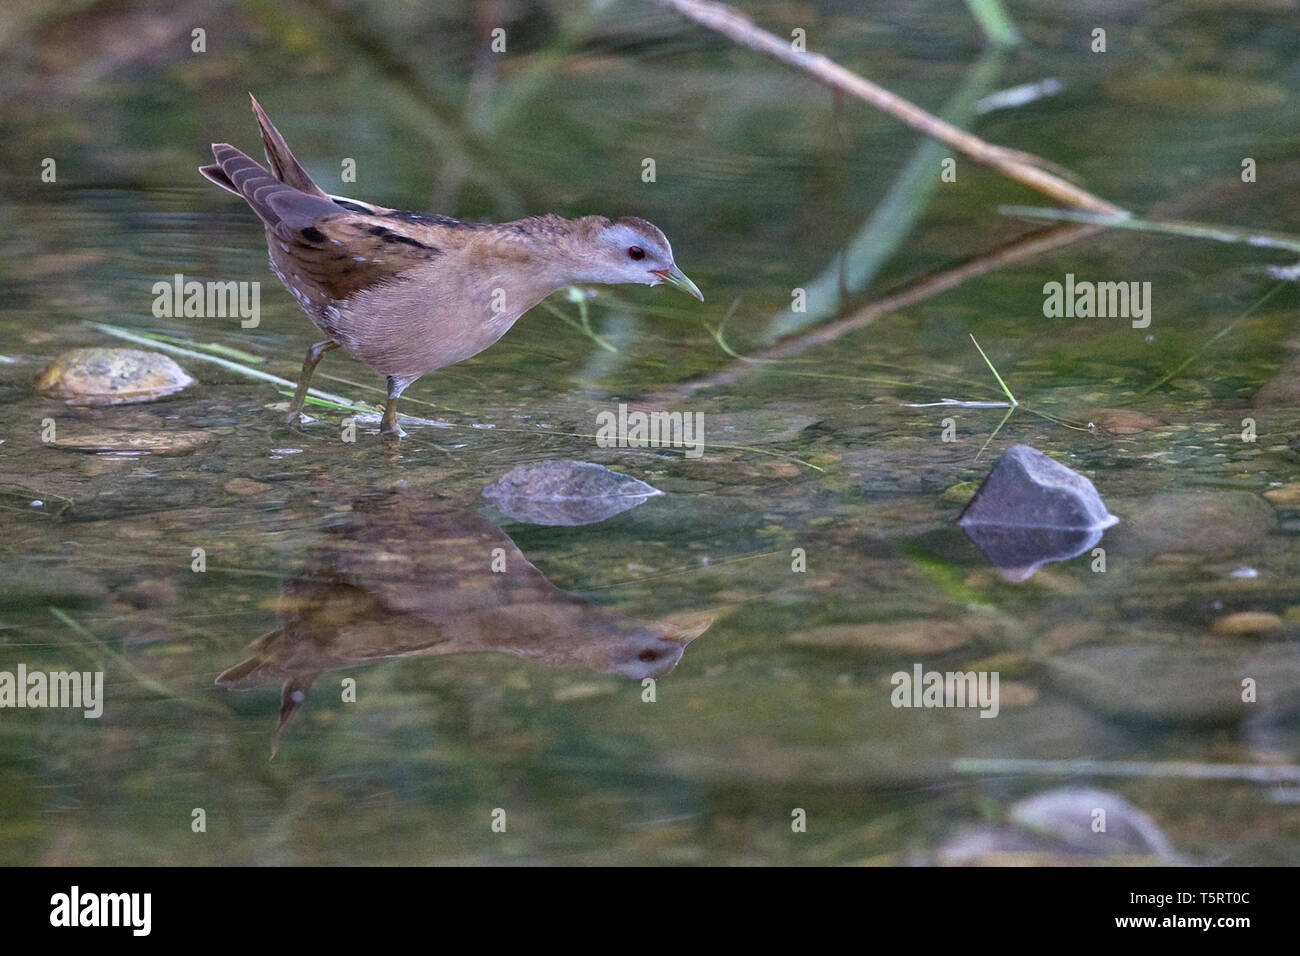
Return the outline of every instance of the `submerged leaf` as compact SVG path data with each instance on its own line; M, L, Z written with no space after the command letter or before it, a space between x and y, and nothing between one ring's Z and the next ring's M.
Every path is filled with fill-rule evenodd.
M503 514L516 520L539 525L578 525L595 523L639 505L648 498L663 493L636 478L611 471L599 464L571 461L543 461L518 466L483 490L483 495Z

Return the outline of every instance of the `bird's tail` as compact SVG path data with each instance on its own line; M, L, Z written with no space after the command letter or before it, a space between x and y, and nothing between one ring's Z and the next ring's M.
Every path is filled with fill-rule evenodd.
M281 135L256 100L250 96L262 136L270 171L229 143L213 143L212 150L216 163L200 167L199 172L211 182L243 198L266 225L284 238L313 224L325 215L336 214L339 210L325 192L317 186L294 156Z
M259 124L267 159L276 178L281 182L310 195L327 198L327 194L317 186L292 153L284 139L255 98L250 95L253 110Z

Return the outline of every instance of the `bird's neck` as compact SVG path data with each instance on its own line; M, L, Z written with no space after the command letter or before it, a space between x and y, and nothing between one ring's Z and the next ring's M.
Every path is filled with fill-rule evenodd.
M509 311L526 311L547 296L574 283L595 280L590 256L589 219L568 219L550 215L493 226L492 235L484 236L478 255L487 286L501 289Z

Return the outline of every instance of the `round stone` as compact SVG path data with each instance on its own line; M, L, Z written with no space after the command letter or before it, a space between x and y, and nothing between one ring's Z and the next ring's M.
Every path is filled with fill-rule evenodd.
M133 349L103 348L77 348L63 353L53 360L40 376L36 387L40 393L78 405L111 405L152 401L175 393L193 384L195 380L170 358L160 353Z

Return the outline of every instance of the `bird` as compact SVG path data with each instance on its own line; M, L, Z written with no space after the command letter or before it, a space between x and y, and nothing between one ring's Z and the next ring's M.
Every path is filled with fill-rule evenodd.
M672 285L703 301L699 288L676 266L669 240L656 225L635 216L612 219L594 214L568 219L551 213L499 224L465 221L441 215L402 211L324 192L309 176L257 100L250 94L269 169L228 143L212 143L213 162L198 169L207 180L245 200L264 225L271 268L325 338L309 347L289 410L288 425L298 424L314 371L325 354L339 347L386 378L387 399L379 431L384 437L404 437L397 416L397 399L419 377L477 355L498 341L526 312L552 293L578 283Z

